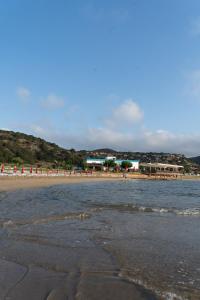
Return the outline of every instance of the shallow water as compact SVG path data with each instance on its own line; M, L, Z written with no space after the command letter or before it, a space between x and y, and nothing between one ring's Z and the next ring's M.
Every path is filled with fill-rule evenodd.
M116 182L85 183L69 185L63 185L39 189L0 193L0 299L21 300L86 299L116 299L200 299L200 185L198 181L156 181L129 180Z

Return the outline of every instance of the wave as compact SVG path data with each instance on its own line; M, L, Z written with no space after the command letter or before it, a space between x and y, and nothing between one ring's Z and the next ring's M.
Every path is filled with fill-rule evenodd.
M178 215L183 215L188 216L186 215L200 216L200 209L198 208L192 208L194 209L190 209L180 210L176 212Z
M26 220L0 220L0 227L6 228L25 225L33 225L46 224L51 222L55 222L67 220L74 219L84 220L92 217L92 214L101 212L104 210L117 210L122 212L139 213L146 213L169 214L173 214L179 216L195 216L200 217L200 208L183 209L167 208L151 207L141 206L129 204L92 204L93 207L87 212L69 212L64 214L58 215L52 215L39 218L30 219Z
M191 208L181 209L173 208L159 207L155 207L141 206L130 204L125 204L121 203L123 204L94 204L95 207L98 207L99 210L104 210L108 209L115 210L130 212L150 213L154 213L165 214L169 213L177 215L188 216L200 216L200 208Z
M162 299L169 300L189 300L183 294L183 296L171 291L161 291L160 289L152 287L150 284L148 284L144 281L140 279L138 279L126 274L126 272L124 273L123 271L119 273L118 276L123 279L133 283L146 289L150 291L151 291Z
M53 215L35 219L25 220L10 220L0 221L0 227L6 228L18 226L27 225L33 225L46 224L51 222L55 222L73 219L77 219L82 220L87 219L91 217L91 214L90 214L86 212L79 212L75 213L68 213L60 215Z

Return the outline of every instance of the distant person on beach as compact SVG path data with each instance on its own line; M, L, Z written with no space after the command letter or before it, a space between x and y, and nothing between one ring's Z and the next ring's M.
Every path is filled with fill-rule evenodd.
M13 169L14 173L16 174L17 173L17 169L16 164Z

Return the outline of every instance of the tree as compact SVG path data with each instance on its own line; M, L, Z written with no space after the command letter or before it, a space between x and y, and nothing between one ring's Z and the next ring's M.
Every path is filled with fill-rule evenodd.
M184 172L187 173L191 173L191 166L186 163L184 165Z
M19 157L14 157L12 160L13 163L19 166L23 164L25 162Z
M68 170L72 170L73 166L72 161L70 160L66 160L65 163L65 168Z
M76 153L76 150L73 148L72 147L69 151L74 154Z
M121 166L121 168L126 169L131 168L132 167L132 163L129 161L122 161Z
M106 166L108 168L112 168L116 167L116 164L114 160L107 160L104 162L104 166Z

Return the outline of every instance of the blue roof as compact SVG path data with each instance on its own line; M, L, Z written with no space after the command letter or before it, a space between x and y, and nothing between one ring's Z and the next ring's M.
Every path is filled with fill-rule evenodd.
M138 162L139 164L139 160L135 160L123 159L115 159L117 160L113 160L117 163L123 163L121 162L126 161L136 163ZM106 158L93 158L89 157L85 159L88 161L92 161L95 160L101 162L105 162L106 160Z
M106 159L96 158L88 158L85 160L90 161L90 160L93 161L94 160L104 162L105 160Z

